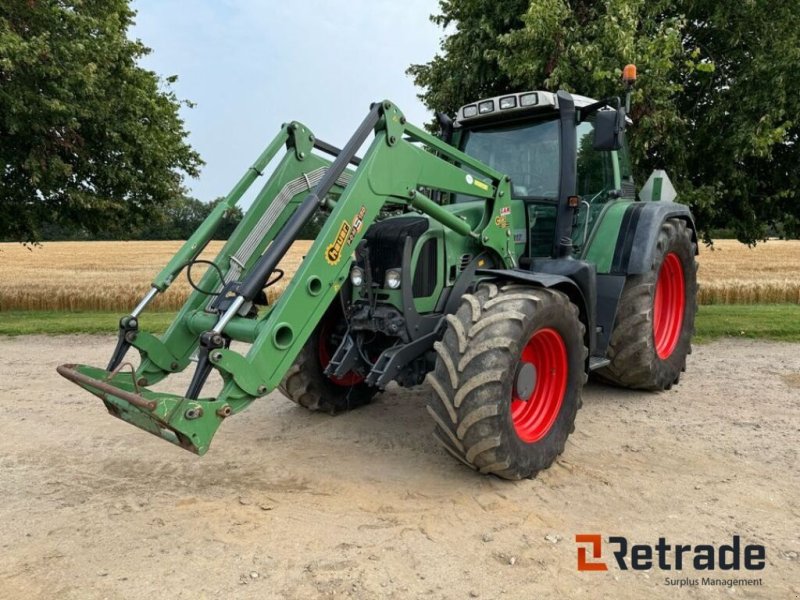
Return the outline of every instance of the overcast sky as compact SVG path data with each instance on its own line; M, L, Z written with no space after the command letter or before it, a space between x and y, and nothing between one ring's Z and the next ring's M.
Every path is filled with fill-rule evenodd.
M186 181L193 195L204 201L226 194L286 121L299 120L309 126L318 137L341 147L364 117L372 101L388 98L395 102L412 122L422 124L430 116L415 94L419 92L404 71L410 64L429 61L437 51L442 32L429 21L429 15L437 10L438 0L134 0L133 7L139 12L131 35L140 39L154 51L142 64L162 76L179 75L173 87L179 97L195 102L197 107L181 111L190 132L190 142L206 162L199 179Z

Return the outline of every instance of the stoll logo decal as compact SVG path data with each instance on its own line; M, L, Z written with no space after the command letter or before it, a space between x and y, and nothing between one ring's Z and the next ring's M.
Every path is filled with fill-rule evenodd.
M608 536L606 547L610 549L611 558L604 554L603 536L599 534L575 534L577 549L577 570L591 572L609 571L609 565L615 564L620 570L649 571L653 570L682 572L685 568L703 572L709 572L709 576L696 577L664 576L663 585L678 587L707 586L742 587L763 585L762 578L734 577L717 577L716 571L762 571L766 565L766 550L763 545L755 544L743 545L739 535L734 535L730 544L715 545L709 544L670 544L665 537L659 537L656 544L630 544L625 536Z

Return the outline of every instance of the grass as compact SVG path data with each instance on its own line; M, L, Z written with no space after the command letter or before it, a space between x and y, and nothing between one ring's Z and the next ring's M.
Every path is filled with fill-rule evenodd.
M760 339L800 342L800 305L780 304L776 305L723 305L701 306L697 317L695 342L702 343L725 337ZM112 335L116 332L120 313L112 312L78 312L74 313L51 311L13 311L0 313L0 335L55 334L87 333ZM156 333L162 333L169 324L174 314L170 312L147 312L141 317L142 329Z
M720 305L700 306L696 321L696 330L695 341L701 343L724 337L776 340L783 341L800 342L800 304L755 304L753 305Z
M123 315L118 312L71 312L49 311L10 311L0 313L0 335L7 335L11 336L35 334L73 334L77 333L114 335L118 329L119 318ZM141 329L154 333L161 333L165 331L175 314L171 312L147 312L140 317Z

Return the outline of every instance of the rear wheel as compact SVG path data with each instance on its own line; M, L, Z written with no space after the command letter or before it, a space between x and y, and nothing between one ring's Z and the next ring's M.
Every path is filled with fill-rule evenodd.
M576 414L581 402L581 390L586 379L585 364L584 328L578 317L578 310L561 292L518 285L501 287L490 283L481 285L475 294L465 294L458 312L447 317L448 328L442 340L434 345L438 356L435 369L426 377L432 389L428 410L436 424L435 435L449 453L472 468L509 479L532 477L539 471L548 467L564 449L567 437L573 431Z
M353 370L340 378L329 377L324 374L324 370L337 348L346 330L340 308L334 303L305 345L279 386L280 391L289 399L310 410L334 414L367 404L377 392L377 388L365 384L363 375Z
M624 287L608 352L610 364L596 372L599 377L614 384L634 389L663 390L678 382L681 372L685 369L687 356L691 351L691 339L694 332L694 321L697 308L696 298L697 292L695 246L692 240L692 231L681 219L669 219L664 223L659 234L652 268L649 272L629 277Z

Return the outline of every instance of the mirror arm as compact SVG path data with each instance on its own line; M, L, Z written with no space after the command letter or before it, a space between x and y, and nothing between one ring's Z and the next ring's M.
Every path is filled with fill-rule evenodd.
M607 106L612 106L618 110L621 105L620 97L610 97L578 109L577 123L581 123L600 109Z

